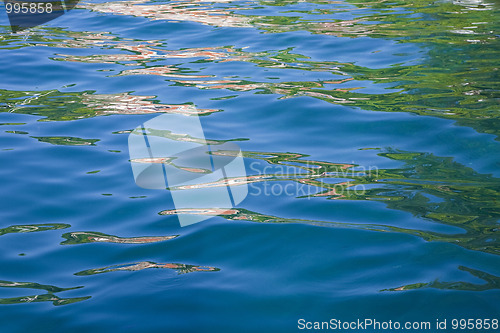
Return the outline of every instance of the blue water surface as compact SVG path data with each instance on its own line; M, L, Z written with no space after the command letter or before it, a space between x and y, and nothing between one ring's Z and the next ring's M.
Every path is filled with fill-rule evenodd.
M128 0L80 2L74 10L44 25L12 33L6 14L0 14L0 195L0 332L264 332L336 331L301 329L300 322L365 321L416 323L423 326L406 331L472 332L497 331L500 318L500 241L499 236L500 158L499 2L473 1L292 1L165 1ZM132 129L161 114L180 113L199 114L207 140L234 140L241 147L248 175L271 173L272 177L248 184L248 196L235 207L221 207L205 221L182 228L177 222L171 191L144 189L134 183L127 139ZM474 319L473 327L462 329L454 319ZM376 332L383 331L372 326L343 331ZM436 321L447 321L446 329L436 329Z

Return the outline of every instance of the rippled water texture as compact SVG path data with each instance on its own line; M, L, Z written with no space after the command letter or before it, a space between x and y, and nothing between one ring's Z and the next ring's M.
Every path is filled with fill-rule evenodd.
M435 1L230 1L81 1L74 10L48 24L12 34L5 14L0 15L0 187L0 332L296 332L300 318L310 321L373 319L380 321L425 321L448 320L448 332L453 318L500 319L500 240L499 236L500 160L500 28L500 2L491 0ZM249 196L236 207L191 208L175 209L171 193L184 189L148 190L135 185L126 139L135 127L160 114L200 117L209 144L215 147L230 140L240 145L249 176L196 185L208 188L234 183L247 184ZM180 133L150 130L150 134L171 140L202 143L199 138ZM208 220L181 229L176 214L207 215ZM213 154L231 155L235 152L219 150Z

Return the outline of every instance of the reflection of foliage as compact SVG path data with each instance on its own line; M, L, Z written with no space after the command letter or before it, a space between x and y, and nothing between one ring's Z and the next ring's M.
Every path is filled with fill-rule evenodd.
M76 92L62 92L55 90L34 92L30 91L25 92L0 89L0 111L43 116L46 121L51 120L66 121L103 115L122 114L130 114L170 113L188 115L203 115L219 111L214 109L199 109L191 104L161 104L154 100L154 96L137 96L126 93L105 95L96 94L92 91ZM73 143L87 144L93 140L83 140L76 138L58 137L62 140L56 139L52 140L58 144Z
M417 1L393 1L389 2L373 1L349 1L353 6L345 11L358 10L357 20L320 23L310 22L294 22L288 26L281 21L277 25L269 24L271 30L304 30L322 34L330 34L357 37L367 34L371 37L396 39L401 42L421 43L425 47L431 47L428 57L424 64L410 65L398 64L388 68L372 69L351 64L338 64L342 71L360 82L367 80L377 83L397 83L393 87L402 91L382 94L369 94L338 90L310 89L309 91L319 95L313 96L336 104L338 99L355 101L355 105L368 110L409 112L455 119L461 124L474 127L480 131L499 135L498 99L500 87L498 77L498 61L499 39L492 34L499 28L498 9L493 5L481 1L467 2L434 2L430 7L428 1ZM366 15L362 9L372 9ZM286 4L295 2L285 0ZM366 25L367 21L376 22ZM359 31L354 27L361 27Z
M270 164L287 166L302 170L300 173L292 170L288 173L271 174L248 176L244 183L279 181L295 181L299 186L303 184L316 187L323 190L308 196L340 200L375 200L385 202L389 208L410 212L416 216L463 229L466 233L454 234L447 234L382 225L358 225L294 219L293 220L264 215L239 209L227 213L221 212L217 214L233 220L248 220L269 223L301 223L362 228L373 230L403 232L416 235L430 241L445 241L467 248L496 254L500 254L500 242L498 238L499 198L500 181L490 175L480 174L448 158L437 157L431 154L384 150L379 155L405 163L401 167L394 169L367 169L356 165L305 160L306 155L288 153L246 152L242 153L247 158L264 160ZM333 184L322 181L329 178L334 179L338 178L351 180ZM192 210L185 213L211 215L211 213Z
M449 290L484 291L494 289L500 289L500 277L495 276L485 272L462 266L458 266L460 270L468 272L474 276L483 280L487 283L483 284L476 284L468 282L441 282L437 280L432 282L426 283L417 283L406 285L400 287L381 290L382 291L403 291L416 289L431 288Z
M197 138L187 134L183 133L175 133L169 130L164 130L152 128L145 128L147 136L153 136L165 138L173 140L187 142L191 142L201 144L220 145L228 142L239 141L244 141L249 140L243 138L223 140L218 140L201 138ZM143 133L139 133L131 132L136 134L143 135Z
M53 137L45 136L38 137L36 136L29 136L32 138L36 139L40 142L50 143L54 145L77 146L95 146L95 142L101 141L98 139L85 139L76 137L62 136L51 136ZM13 134L18 134L25 135L29 132L13 130L15 131L5 131L6 133Z
M352 106L358 106L368 110L391 112L409 112L457 120L459 124L473 127L483 132L499 135L500 121L498 115L498 108L500 85L495 77L498 73L496 61L487 62L483 59L485 55L475 50L477 46L465 46L471 54L466 64L453 62L453 54L442 50L443 46L436 46L436 52L427 65L406 66L402 65L379 69L373 69L345 63L301 60L299 65L294 64L300 56L287 53L291 58L264 60L252 59L250 61L261 67L275 67L282 64L282 68L323 71L329 67L332 74L342 74L344 79L271 83L236 80L221 82L217 80L207 81L188 81L174 80L178 85L193 86L203 89L226 89L237 91L259 90L288 97L310 96L330 103L339 104L348 103ZM365 93L360 90L367 83L391 85L393 91L376 94ZM342 87L346 83L358 83L358 87ZM444 63L452 63L445 71L440 70ZM494 52L486 57L498 56ZM470 66L477 68L471 72Z
M0 90L0 110L11 112L44 116L48 120L71 120L90 117L96 115L96 111L86 106L83 102L83 97L86 94L92 94L93 92L72 93L64 92L60 92L56 90L50 91L28 92L4 90Z
M121 15L131 15L139 17L146 17L155 20L169 20L198 22L204 24L217 26L234 27L251 27L246 16L234 14L233 11L225 10L218 8L207 9L204 4L191 1L171 1L161 4L152 4L147 0L130 0L126 1L118 1L83 5L83 7L95 11L106 13L111 13Z
M314 225L319 226L358 229L376 231L390 231L394 229L389 226L370 224L344 223L312 220L303 219L285 218L269 215L267 215L241 208L235 209L214 208L212 209L193 209L185 208L183 209L166 210L158 213L161 215L189 214L196 215L200 215L219 216L231 221L248 221L262 223L270 223L279 224L296 223ZM397 231L406 231L404 228Z
M103 47L112 47L119 43L124 43L123 39L119 40L114 36L110 34L102 32L74 31L69 31L63 28L55 27L37 27L16 33L2 33L0 41L0 49L18 49L23 47L36 46L42 46L62 48L80 48ZM128 43L136 43L133 40L127 39Z
M403 43L413 43L426 53L418 63L397 63L381 68L364 67L354 61L316 60L294 52L292 48L254 52L230 46L168 50L160 42L125 39L105 33L72 32L56 28L39 28L32 32L6 36L0 42L3 48L39 46L112 49L124 51L116 54L98 54L83 56L60 55L54 60L120 64L124 66L132 64L140 67L122 71L120 75L132 74L163 75L177 86L276 94L285 97L310 96L333 104L344 104L369 110L391 112L408 112L451 119L482 132L499 136L500 122L498 114L499 91L498 68L499 37L494 34L499 26L497 6L481 1L468 2L454 1L435 2L431 5L426 1L348 1L341 4L334 1L308 0L309 3L328 6L312 6L312 10L289 10L293 15L244 16L244 10L263 6L275 13L285 6L296 4L299 0L261 1L255 5L226 2L231 9L223 9L223 3L213 12L206 12L204 5L178 1L162 4L139 1L87 5L93 10L158 19L170 19L172 14L183 15L182 20L189 20L211 25L251 26L266 32L308 31L313 34L352 37L384 38ZM498 180L488 175L481 175L449 158L438 157L431 154L384 151L379 155L405 163L400 169L378 170L378 175L348 172L349 183L325 184L320 178L346 178L345 172L352 166L311 160L319 169L305 168L310 177L262 177L251 181L274 181L291 180L325 189L313 196L342 200L384 200L390 208L408 211L420 217L463 228L466 234L450 236L425 233L425 239L453 241L466 247L498 253L497 221L498 217ZM218 110L199 110L189 104L172 106L160 104L150 96L135 96L128 94L98 95L91 91L73 93L54 91L24 92L0 90L0 108L12 112L42 115L47 120L70 120L109 114L138 114L160 112L188 114L208 114ZM331 73L331 79L304 81L264 82L251 79L215 78L213 73L200 73L191 63L245 61L263 68ZM277 154L273 157L262 158L256 153L247 152L246 157L263 159L271 164L304 163L299 154ZM181 66L148 64L163 59L192 59ZM371 185L362 193L351 190L356 185ZM172 133L161 133L170 138L188 140L196 138L180 137ZM336 13L349 13L352 18L347 20L336 17ZM369 84L380 93L366 92L362 89ZM338 187L343 186L347 189L339 194ZM437 197L440 202L428 198Z
M75 273L75 275L81 276L92 275L111 272L116 271L137 271L150 268L166 268L176 270L179 274L183 274L191 272L199 271L219 271L220 269L213 267L188 265L184 264L172 263L160 264L148 261L134 263L130 264L109 266L104 268L90 269Z
M15 134L25 135L29 134L28 132L24 131L13 130L11 131L5 131L6 133Z
M53 305L57 306L60 305L66 305L85 300L90 298L92 296L69 298L62 298L55 295L52 293L56 293L71 290L82 288L82 286L75 287L69 288L62 288L50 285L42 285L37 283L27 282L0 281L0 287L13 288L22 288L37 289L44 290L48 292L47 294L43 294L27 296L7 298L0 298L0 304L16 304L38 302L53 302Z
M50 285L44 285L36 283L30 282L22 282L4 281L0 281L0 287L17 288L22 288L37 289L44 290L48 292L53 293L71 290L82 288L82 286L69 288L62 288Z
M393 38L411 42L454 43L467 42L472 39L481 41L492 38L492 33L486 25L482 25L478 22L498 23L497 16L498 9L492 4L481 1L450 1L434 2L430 6L428 1L420 0L410 2L402 0L389 2L377 0L367 1L348 0L342 3L334 2L336 6L332 6L330 10L315 7L311 10L291 10L298 16L266 16L254 17L252 24L268 32L279 32L304 30L316 34L320 34L351 37L360 37L367 36L381 38ZM286 0L284 1L259 1L265 6L286 6L300 2L296 0ZM330 14L348 12L352 13L354 18L350 20L337 19ZM303 19L301 14L323 15L324 19L313 20ZM331 1L322 1L308 0L307 3L326 4Z
M300 182L328 189L313 196L325 196L329 198L349 200L384 200L389 208L408 211L415 215L441 223L458 226L468 232L464 234L455 235L421 234L427 239L453 242L469 248L494 253L500 253L500 241L497 234L499 213L500 181L489 175L482 175L469 168L465 167L449 158L440 158L431 154L419 153L411 153L388 150L378 155L406 163L402 167L395 169L378 169L375 173L365 170L347 174L347 178L354 178L347 189L340 195L334 193L338 184L326 184L320 181L307 179ZM327 175L339 176L339 170L337 165L328 165L322 162L322 172ZM357 185L375 185L361 192L348 189ZM428 198L435 197L440 199L439 203Z
M178 237L178 235L167 236L125 237L120 237L106 234L98 232L73 232L64 234L61 236L67 240L61 243L63 245L69 245L89 243L100 242L118 243L127 244L144 244L158 242L172 239Z
M20 225L15 225L0 229L0 235L2 235L10 233L21 233L34 232L51 230L55 230L68 228L71 226L68 224L52 223L54 224L42 224Z
M66 305L86 300L92 297L91 296L68 298L62 298L55 295L48 293L50 294L45 294L25 296L20 297L4 298L0 298L0 304L8 305L13 304L33 303L40 302L52 302L56 306L62 305Z
M68 145L75 146L86 145L95 146L95 142L100 141L99 139L84 139L76 137L71 137L59 136L57 137L32 137L34 138L41 142L52 143L50 144L59 145Z
M499 135L500 124L497 107L499 100L498 61L499 39L494 33L499 27L497 6L481 1L470 2L452 1L435 2L430 6L427 1L351 1L340 3L330 1L308 0L316 5L310 10L288 10L298 15L245 16L245 10L265 6L272 12L281 14L280 7L293 5L299 2L294 0L239 4L230 2L220 3L215 11L207 11L204 5L181 0L166 4L133 0L117 3L84 5L93 10L126 15L144 16L154 19L170 19L173 14L180 16L179 20L192 20L211 25L230 25L237 28L242 17L245 24L272 33L302 30L317 34L352 37L363 37L391 39L401 43L413 43L427 52L420 63L394 63L383 68L364 67L354 62L314 61L301 54L294 54L290 48L276 51L249 52L229 46L168 50L158 41L144 41L120 38L110 34L73 32L55 28L40 28L32 33L23 33L24 42L20 43L21 37L9 36L1 42L6 47L39 46L116 49L127 52L116 54L97 54L85 56L59 55L55 60L107 63L126 65L138 65L141 67L121 71L121 75L143 74L148 75L164 75L177 85L192 86L204 89L227 89L235 91L256 91L290 97L307 96L338 104L347 104L369 110L391 112L409 112L452 119L463 125L473 127L482 132ZM152 67L149 63L164 59L190 59L196 60L192 63L238 61L250 62L256 66L284 70L291 69L332 73L332 80L285 82L261 82L250 79L246 80L199 80L204 77L213 77L213 73L198 74L199 70L185 63L183 68L165 65ZM75 99L56 92L59 100L37 105L31 112L50 107L59 114L71 115L70 119L89 116L106 113L86 103L87 111L79 100L66 103ZM378 93L362 91L367 84L379 89ZM338 18L339 13L349 13L352 19ZM63 103L70 110L62 110ZM40 92L27 95L44 95Z

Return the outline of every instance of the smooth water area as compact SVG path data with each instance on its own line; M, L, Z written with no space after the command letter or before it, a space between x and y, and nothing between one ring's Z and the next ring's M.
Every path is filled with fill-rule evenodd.
M6 15L0 14L0 315L0 332L300 332L297 320L315 321L373 319L378 321L423 322L449 321L445 331L453 332L452 319L500 319L500 178L500 47L500 3L493 1L291 1L156 1L80 2L76 9L45 25L12 34ZM248 175L248 196L235 207L215 207L210 213L186 209L185 214L209 214L209 220L180 228L170 190L143 189L134 183L127 138L135 127L161 114L199 115L207 139L213 143L234 142L241 148ZM161 133L173 140L187 140L181 133ZM376 332L373 328L355 331Z

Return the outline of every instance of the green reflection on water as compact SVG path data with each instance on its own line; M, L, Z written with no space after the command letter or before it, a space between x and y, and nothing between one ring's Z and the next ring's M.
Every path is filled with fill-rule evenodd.
M86 139L75 137L62 136L52 137L36 137L32 136L32 138L34 138L41 142L52 143L50 144L59 145L79 146L83 145L90 146L95 146L95 143L101 140L97 139Z
M54 306L65 305L71 304L89 299L91 298L91 296L68 298L62 298L53 294L48 294L41 294L25 296L8 298L0 298L0 304L8 305L17 304L31 303L46 302L52 302Z
M81 276L93 275L97 274L113 272L118 271L137 271L150 268L164 268L176 270L178 274L182 274L194 272L218 271L221 269L213 267L189 265L185 264L173 263L160 264L149 261L144 261L135 263L119 265L115 265L102 268L90 269L75 273L74 275Z
M463 271L467 272L476 277L480 279L485 281L486 283L482 284L478 284L467 282L460 281L454 282L443 282L436 280L431 282L425 283L417 283L405 285L400 287L381 290L382 291L402 291L418 289L431 288L445 290L454 290L477 291L484 291L494 289L500 289L500 277L492 275L482 271L462 266L457 267Z
M225 97L228 91L254 91L278 95L282 98L306 96L337 104L384 112L406 112L455 120L459 124L499 137L500 132L499 109L499 32L498 5L482 1L467 2L445 1L432 3L417 1L348 1L342 4L332 1L308 1L309 3L334 5L329 9L293 10L297 16L267 16L245 15L244 9L253 9L251 4L242 4L239 9L207 11L195 4L182 1L161 5L150 4L146 6L140 1L88 5L84 8L110 13L163 19L180 18L213 26L254 27L265 33L278 33L301 30L319 35L353 38L365 37L387 39L401 43L412 43L423 52L418 62L394 63L383 68L362 67L356 59L340 63L334 59L315 61L290 49L250 52L230 46L168 50L158 41L140 41L122 38L106 33L73 32L57 28L39 28L32 32L1 35L0 48L9 49L44 46L56 48L95 48L121 50L119 54L72 56L57 53L51 60L140 66L132 69L123 69L118 75L161 75L176 86L220 90ZM307 176L270 174L250 181L293 181L318 188L319 192L301 198L323 198L335 200L374 200L384 202L388 208L408 212L420 218L460 228L465 233L447 234L383 225L338 223L278 217L236 208L220 216L232 221L243 220L265 223L299 223L411 234L429 241L449 242L468 249L495 254L500 254L498 231L500 180L489 175L479 173L448 158L422 152L406 152L388 149L380 151L379 156L402 162L399 168L356 171L357 165L305 160L306 154L246 152L245 158L263 160L270 164L294 166L305 171ZM150 96L136 96L127 93L100 95L92 91L81 92L0 90L0 111L43 116L46 121L73 120L111 114L147 114L151 113L208 114L219 111L214 109L198 109L191 104L165 105ZM238 61L264 68L330 73L332 79L321 80L265 82L251 79L218 78L211 72L204 73L188 63L174 66L158 65L161 59L194 59L193 63ZM480 291L498 288L498 277L460 265L460 269L484 280L487 284L475 284L467 282L424 282L388 289L392 291L426 288L451 289ZM116 271L134 271L149 268L171 268L182 273L203 270L216 271L218 268L176 264L157 264L150 261L81 271L75 275L88 275ZM52 301L54 305L67 304L89 298L60 298L50 293L73 289L67 289L30 283L16 283L21 287L47 290L49 294L0 299L1 304ZM140 237L125 238L94 232L64 234L65 244L78 244L99 241L122 243L141 242ZM68 228L66 224L13 225L0 230L0 234L41 231ZM57 144L94 144L97 139L85 139L70 137L35 137L41 141ZM258 5L281 7L302 2L297 0L261 1ZM354 18L348 20L328 17L343 12L353 12ZM347 182L332 184L321 181L327 178L350 178ZM363 88L373 84L381 93L363 93ZM185 138L171 133L151 133L177 140ZM14 282L0 281L0 287L14 287ZM354 190L357 185L368 187L362 191ZM314 19L304 19L305 14L314 15ZM28 134L21 131L9 131L13 134Z
M200 5L185 1L163 4L141 1L128 1L112 3L81 5L93 10L125 15L143 16L161 20L170 20L174 13L181 20L191 20L211 25L242 27L249 25L264 31L276 33L302 30L317 34L354 38L363 37L390 39L400 43L413 43L422 53L418 61L397 63L381 68L362 67L355 59L348 62L339 62L334 59L323 61L311 61L307 56L292 53L292 49L251 52L229 46L167 50L161 42L153 40L134 40L103 33L73 32L55 28L43 28L22 36L5 35L2 42L5 47L39 46L89 48L97 46L104 49L117 49L128 53L79 56L57 54L56 60L138 65L142 68L123 69L119 75L161 75L178 85L191 86L203 89L226 89L236 91L258 90L287 97L308 96L337 104L347 104L369 110L389 112L409 112L452 119L463 125L472 127L481 132L499 135L500 125L498 111L500 85L498 60L500 48L498 34L499 28L498 5L484 1L470 2L448 1L436 2L431 5L426 1L358 2L306 1L315 4L327 4L331 7L314 7L310 10L291 10L299 16L265 16L245 15L245 9L253 9L263 5L278 9L300 2L288 1L249 3L227 2L231 9L218 9L213 12ZM195 62L249 61L260 67L328 72L332 74L332 80L285 82L274 83L232 79L199 80L214 77L213 73L201 73L187 62L181 67L169 65L151 66L152 62L164 59L184 59L197 58ZM368 84L380 85L381 93L368 93L361 90ZM336 13L350 13L354 17L350 20L335 18ZM90 116L93 111L81 109L80 112ZM303 19L306 14L314 15L315 19Z
M159 242L174 239L180 235L164 236L154 236L132 237L120 237L106 234L98 232L70 232L62 235L62 237L66 239L66 241L62 242L61 245L69 245L91 243L100 242L111 243L134 244L145 244Z
M449 234L384 225L349 224L297 219L289 219L259 214L242 209L230 210L231 214L216 214L232 220L247 220L269 223L299 223L343 227L352 227L380 231L402 232L418 236L429 241L442 241L452 243L469 249L496 254L500 254L500 245L498 220L500 216L500 180L490 175L481 174L446 157L440 157L427 153L407 152L387 149L382 151L377 155L402 162L400 167L391 169L365 168L359 165L306 160L307 155L288 153L256 152L242 152L246 158L263 160L270 164L286 166L302 170L302 172L285 172L260 174L248 176L238 183L294 181L299 185L308 185L319 189L312 194L296 197L304 199L316 197L337 200L370 200L384 202L388 208L409 212L417 217L462 229L465 233ZM214 187L214 182L205 184L196 184L196 188L205 187ZM337 183L323 182L328 179L343 179ZM225 187L227 180L221 180L220 185ZM223 152L215 152L229 155L234 152L227 151ZM192 214L200 213L193 209Z
M187 115L205 115L220 111L216 109L201 109L189 103L183 104L162 104L155 100L155 96L138 96L127 93L111 94L97 94L93 91L73 92L61 92L57 90L41 91L16 91L0 89L0 112L8 112L41 116L43 121L66 121L106 115L121 114L131 115L142 114L169 113ZM96 141L67 137L36 137L41 141L62 144L66 142L77 143L81 140L92 143Z
M67 305L89 299L91 296L68 298L64 298L54 295L55 293L84 288L82 286L67 288L62 288L51 285L43 285L38 283L26 282L0 281L0 288L4 287L7 288L38 289L47 291L47 294L42 294L8 298L0 298L0 304L6 305L39 302L52 302L54 306Z
M36 232L41 231L54 230L63 229L71 227L69 224L55 223L49 223L47 224L33 224L19 225L15 225L3 228L0 229L0 235L3 235L11 233L19 233Z

